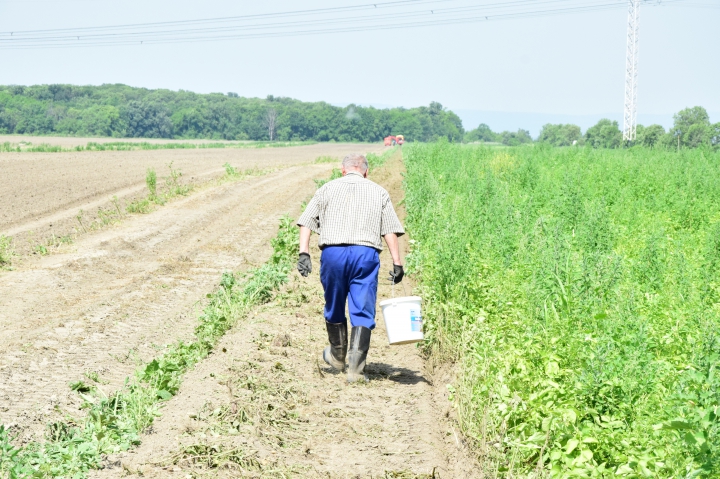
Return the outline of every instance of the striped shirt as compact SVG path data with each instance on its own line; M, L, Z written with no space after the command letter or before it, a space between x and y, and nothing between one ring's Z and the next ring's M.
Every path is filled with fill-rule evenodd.
M399 236L405 233L393 207L389 194L385 189L356 172L349 172L343 177L329 182L319 188L298 221L297 225L307 227L320 235L319 242L320 247L335 245L355 245L368 246L382 251L381 237L393 232Z

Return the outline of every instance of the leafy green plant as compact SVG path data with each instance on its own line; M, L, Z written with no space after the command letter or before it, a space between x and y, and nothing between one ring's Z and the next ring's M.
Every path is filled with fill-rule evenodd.
M226 176L230 177L234 177L239 175L238 170L227 162L222 166L224 167L226 172Z
M150 212L151 208L150 200L146 198L136 200L126 205L126 211L129 213L137 213L146 214Z
M98 217L100 221L100 226L105 226L112 223L117 222L120 218L119 212L110 209L106 209L100 208L98 211ZM117 207L117 203L115 206Z
M87 230L83 221L84 213L85 212L81 209L76 216L76 219L81 228L82 228L83 232L87 233Z
M117 196L113 196L111 200L115 208L119 218L123 216L121 210Z
M74 241L70 235L66 235L58 237L53 233L50 238L47 239L46 246L51 247L59 248L62 244L70 244Z
M700 150L675 152L649 149L609 150L539 146L502 149L441 143L405 146L407 226L413 238L407 267L419 277L424 304L426 354L457 361L460 368L452 399L464 432L474 443L488 472L510 477L715 477L720 476L720 383L717 378L720 313L717 261L720 187L719 154Z
M157 174L153 168L148 168L146 175L146 185L148 189L149 193L149 200L154 201L158 198L157 191Z
M192 189L192 185L184 185L180 184L180 178L182 177L182 173L180 170L173 168L173 162L171 161L168 165L170 175L165 179L165 183L167 191L165 197L170 198L177 196L185 196L189 194Z

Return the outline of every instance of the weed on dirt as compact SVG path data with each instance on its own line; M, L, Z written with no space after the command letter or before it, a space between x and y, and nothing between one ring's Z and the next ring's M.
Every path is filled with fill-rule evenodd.
M379 155L372 153L367 154L366 157L368 161L369 168L373 170L382 167L391 156L396 153L399 147L392 147L394 148L387 149Z
M237 169L228 163L226 162L223 166L225 169L227 178L228 177L233 177L238 175L239 173Z
M340 169L336 168L334 168L331 173L330 177L326 179L315 179L314 181L316 185L317 188L319 188L330 181L337 179L342 177L342 173Z
M182 171L173 167L173 161L168 164L169 175L164 178L164 189L158 192L158 179L156 171L152 168L148 168L145 179L148 192L148 196L134 201L128 204L126 208L126 213L135 213L146 214L152 211L152 205L163 205L168 201L179 196L187 196L196 186L192 184L181 184ZM120 210L117 203L117 199L114 197L114 202L118 215L120 215Z
M429 474L416 474L409 471L386 471L382 479L436 479L437 476L435 471Z
M0 235L0 270L7 269L11 267L12 263L12 259L14 255L13 243L12 238L2 235Z
M126 212L129 213L146 214L150 213L151 209L151 203L149 198L143 198L130 202L126 207Z
M70 235L57 236L53 234L46 239L42 242L34 245L32 249L34 254L38 254L43 256L49 254L55 250L59 249L63 245L70 244L74 241Z
M157 192L157 174L153 168L148 168L146 175L146 185L148 189L149 193L149 199L152 201L156 201L158 197Z
M254 176L258 176L269 173L275 170L262 169L256 168L251 168L243 170L239 170L238 168L234 167L229 163L225 163L223 166L226 172L224 176L218 179L218 185L227 181L242 179L248 177Z

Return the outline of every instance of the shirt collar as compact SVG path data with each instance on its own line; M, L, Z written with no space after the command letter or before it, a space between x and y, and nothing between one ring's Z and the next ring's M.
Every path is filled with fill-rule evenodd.
M362 178L364 178L364 175L358 172L354 171L349 171L351 172L347 172L345 176L354 175L356 175Z

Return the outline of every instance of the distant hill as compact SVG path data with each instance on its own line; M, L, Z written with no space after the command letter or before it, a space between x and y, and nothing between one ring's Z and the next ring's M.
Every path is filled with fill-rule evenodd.
M0 86L0 134L13 134L155 138L306 141L353 141L376 142L388 135L403 134L408 141L430 141L443 137L453 141L461 141L464 133L460 117L435 102L426 107L381 109L355 106L339 107L323 102L304 102L290 98L269 96L265 99L241 97L234 93L199 94L187 91L153 90L122 85L80 86L56 84L28 86Z

